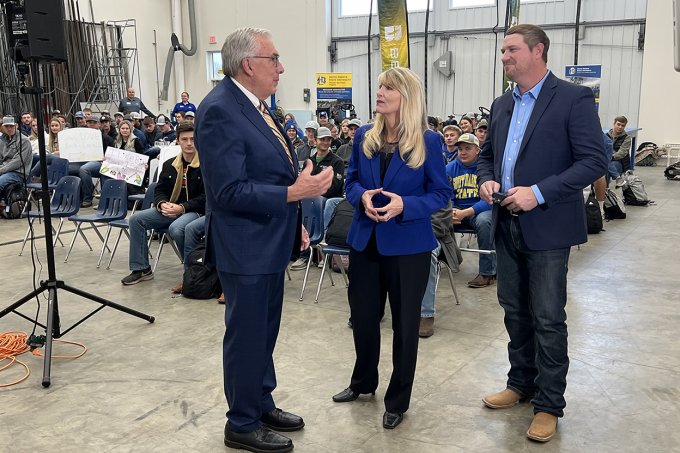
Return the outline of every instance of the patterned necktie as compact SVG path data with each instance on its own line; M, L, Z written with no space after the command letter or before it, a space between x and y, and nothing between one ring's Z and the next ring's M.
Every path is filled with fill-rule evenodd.
M273 118L269 114L269 113L261 101L258 110L260 111L268 125L284 149L292 167L293 165L293 161L292 156L286 141L281 133L275 124Z

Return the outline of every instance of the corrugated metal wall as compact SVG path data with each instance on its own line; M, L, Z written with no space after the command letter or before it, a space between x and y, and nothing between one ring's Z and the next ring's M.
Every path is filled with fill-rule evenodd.
M500 94L502 72L499 49L503 39L502 26L505 15L505 0L502 0L498 16L500 30L497 37L492 31L497 22L497 10L495 6L471 8L449 9L449 0L433 0L433 9L430 15L430 45L428 49L428 112L445 118L452 113L457 116L470 111L477 111L479 106L489 106L494 97ZM646 12L646 0L582 0L581 13L582 30L579 51L579 64L602 64L600 117L603 125L608 126L617 114L627 115L632 126L638 123L639 102L643 51L638 50L638 35ZM367 35L368 16L339 18L339 0L333 0L332 38L337 43L337 62L332 65L335 72L353 72L353 101L360 117L365 120L374 103L377 76L381 71L379 50L372 47L372 85L373 99L368 102ZM551 40L548 66L559 77L564 77L564 65L574 64L574 24L577 0L551 0L543 2L522 3L520 11L521 22L544 25ZM411 66L422 78L424 73L424 37L412 35L424 33L425 12L409 13L409 25L411 36ZM449 79L436 71L433 64L447 49L453 52L452 66L454 73ZM371 35L378 33L378 19L374 15Z

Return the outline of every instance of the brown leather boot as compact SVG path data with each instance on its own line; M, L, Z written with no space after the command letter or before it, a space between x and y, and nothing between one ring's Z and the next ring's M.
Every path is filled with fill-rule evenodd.
M500 392L484 396L483 398L483 402L486 407L493 409L500 409L509 408L517 404L522 399L521 395L513 390L507 388Z
M468 287L473 288L481 288L489 286L495 283L496 277L495 275L484 275L478 274L475 278L467 283Z
M421 317L420 321L419 332L419 337L423 338L427 338L432 336L434 332L434 317Z
M540 442L547 442L553 438L556 432L558 417L545 412L537 412L534 416L533 420L527 432L527 438Z

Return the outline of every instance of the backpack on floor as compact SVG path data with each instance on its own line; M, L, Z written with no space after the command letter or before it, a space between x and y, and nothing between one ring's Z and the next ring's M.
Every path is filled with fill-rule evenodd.
M626 219L626 213L625 206L623 202L613 190L607 188L606 193L606 197L603 206L606 221L607 220L622 219Z
M0 196L5 200L6 205L0 214L3 218L10 219L16 219L20 218L25 206L28 201L28 193L23 182L15 183L9 185Z
M353 220L354 208L348 200L344 199L336 206L325 234L325 241L328 245L332 245L342 247L348 247L347 240L347 236Z
M596 198L593 190L592 189L585 203L585 207L587 226L587 230L588 234L597 234L604 229L603 228L602 214L600 211L599 204Z
M624 198L624 203L628 205L639 206L646 206L651 202L648 196L640 177L629 170L622 175L623 180L621 186Z
M680 161L679 161L667 167L664 171L664 175L668 180L680 179Z
M188 266L183 276L183 282L182 295L188 298L195 299L210 299L218 297L222 292L217 269L204 263L205 245L202 241L193 252L190 253L188 258L189 262Z

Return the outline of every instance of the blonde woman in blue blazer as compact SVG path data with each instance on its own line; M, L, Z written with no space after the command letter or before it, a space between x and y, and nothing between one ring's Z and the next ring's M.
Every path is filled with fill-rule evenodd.
M349 297L356 355L356 360L349 387L332 397L336 403L355 401L360 394L375 393L378 383L378 367L380 351L380 322L386 294L389 298L392 315L393 339L393 373L384 398L386 410L383 417L383 426L389 430L398 426L409 406L416 366L421 302L428 282L431 251L437 246L431 223L431 215L447 204L451 196L438 134L428 129L422 84L413 72L404 68L391 68L381 74L376 99L375 124L362 127L356 133L346 179L347 198L355 207L354 219L346 241L351 245Z

